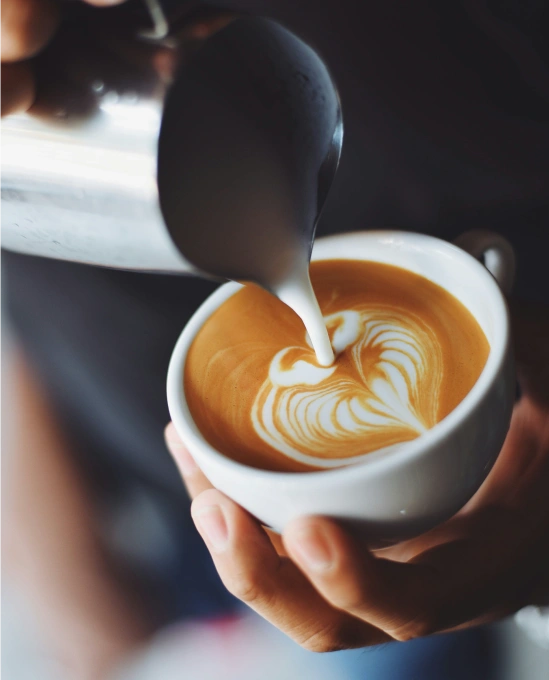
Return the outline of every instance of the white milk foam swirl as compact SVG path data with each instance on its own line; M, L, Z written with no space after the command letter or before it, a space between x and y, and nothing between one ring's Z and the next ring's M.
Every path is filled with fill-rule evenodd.
M372 445L364 446L370 437L380 438L380 449L389 450L398 442L414 438L436 423L438 396L442 375L442 352L435 334L417 317L404 310L372 306L358 310L346 310L324 317L336 355L348 349L353 372L342 370L338 363L328 367L319 366L304 348L289 347L280 351L272 358L268 376L257 395L252 408L252 420L255 430L262 440L281 453L297 462L328 468L357 462L372 450ZM385 434L389 435L390 447L382 443ZM339 458L333 453L342 448L343 453ZM291 351L294 357L293 364L287 357Z

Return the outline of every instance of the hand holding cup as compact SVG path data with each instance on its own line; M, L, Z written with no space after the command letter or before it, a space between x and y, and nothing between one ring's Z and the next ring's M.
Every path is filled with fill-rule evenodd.
M484 484L468 504L453 518L423 535L374 554L369 550L366 539L356 537L339 523L323 517L302 517L288 524L281 537L266 530L257 520L209 483L181 441L172 423L166 429L166 439L193 500L192 513L197 527L207 545L221 577L229 590L302 646L313 651L328 651L373 645L392 640L406 640L430 634L463 629L500 619L529 604L540 605L549 602L549 493L549 309L516 307L512 314L518 374L522 395L515 407L505 444Z

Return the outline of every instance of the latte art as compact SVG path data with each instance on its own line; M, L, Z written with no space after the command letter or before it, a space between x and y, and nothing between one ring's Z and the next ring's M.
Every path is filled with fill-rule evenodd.
M303 322L290 308L264 290L248 284L223 303L206 321L190 346L185 364L184 387L186 400L194 421L205 439L220 452L240 463L269 470L292 471L312 471L351 464L378 450L388 451L416 438L443 419L467 395L481 373L489 353L489 345L479 325L465 307L447 291L420 276L394 266L366 261L335 260L311 263L311 280L336 358L331 366L320 365L307 336Z
M343 456L350 462L374 450L416 437L436 423L439 392L442 376L442 353L434 333L417 318L403 310L388 309L381 306L366 307L359 310L345 310L324 317L336 356L348 354L347 363L338 362L330 367L319 367L310 353L299 347L284 348L277 353L270 364L268 377L261 387L252 407L253 426L263 441L281 453L298 462L321 467L341 466Z

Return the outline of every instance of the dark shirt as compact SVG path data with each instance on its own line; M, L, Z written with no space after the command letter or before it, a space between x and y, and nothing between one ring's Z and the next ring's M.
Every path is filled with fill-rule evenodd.
M280 20L319 49L336 79L344 108L345 138L340 167L318 227L318 234L386 227L413 230L451 239L470 228L492 228L508 237L518 253L517 295L549 303L547 260L549 244L549 9L542 2L368 3L356 0L227 3L231 7L265 14ZM121 506L139 488L156 507L168 528L169 548L150 570L172 616L211 615L234 605L223 589L190 519L187 498L176 469L164 445L162 431L169 418L165 398L165 379L170 353L186 320L216 285L192 278L128 273L5 253L2 259L7 307L16 333L50 397L52 405L70 437L75 459L86 475L96 497Z

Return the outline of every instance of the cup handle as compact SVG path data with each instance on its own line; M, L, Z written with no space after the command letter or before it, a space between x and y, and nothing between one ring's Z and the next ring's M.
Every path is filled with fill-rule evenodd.
M482 262L495 279L505 296L511 292L515 278L516 264L515 254L512 246L506 238L494 232L487 230L471 230L462 234L454 240L454 244L464 250L477 259Z

